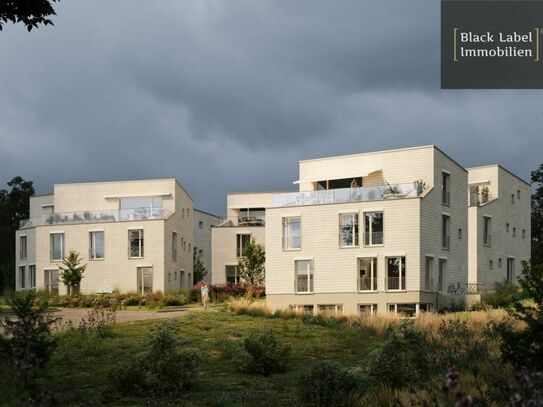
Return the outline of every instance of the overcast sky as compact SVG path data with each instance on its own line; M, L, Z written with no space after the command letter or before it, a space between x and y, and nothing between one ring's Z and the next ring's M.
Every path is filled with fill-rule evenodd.
M46 26L28 34L22 25L6 25L0 36L0 188L16 174L34 181L38 193L50 193L54 183L84 181L176 177L192 195L198 208L224 215L227 191L294 189L299 159L435 143L466 167L498 162L525 179L543 160L543 91L450 91L439 89L439 1L420 0L399 1L201 0L73 0L56 3L55 27Z

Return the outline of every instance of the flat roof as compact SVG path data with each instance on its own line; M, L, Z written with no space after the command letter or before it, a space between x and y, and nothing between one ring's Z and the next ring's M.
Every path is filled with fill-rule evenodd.
M483 168L493 167L497 167L503 170L512 176L531 187L531 183L530 183L506 168L501 165L496 163L497 164L490 164L472 167L467 168L468 171Z

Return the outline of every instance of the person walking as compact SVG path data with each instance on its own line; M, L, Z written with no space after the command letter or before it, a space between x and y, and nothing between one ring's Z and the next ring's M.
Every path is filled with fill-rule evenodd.
M202 282L201 287L201 296L204 310L206 310L208 306L209 300L209 290L208 286L206 282Z

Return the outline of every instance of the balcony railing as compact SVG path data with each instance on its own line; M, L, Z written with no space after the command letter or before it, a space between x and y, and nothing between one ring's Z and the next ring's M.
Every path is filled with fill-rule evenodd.
M374 232L370 233L364 233L364 243L366 246L377 245L382 245L383 243L383 232Z
M493 197L490 195L486 195L482 196L481 194L470 192L470 195L469 200L470 198L469 206L480 206L485 204L493 200Z
M371 279L371 277L362 277L360 278L359 279L359 290L362 291L377 291L377 278Z
M76 224L89 223L119 222L124 221L157 220L166 219L172 214L169 210L161 208L137 208L133 209L111 210L94 211L72 212L45 214L38 218L34 218L21 221L19 226L21 230L36 226L41 225Z
M405 290L405 276L401 277L389 277L386 279L387 285L386 289L389 290Z
M265 219L254 217L242 217L238 218L238 226L265 226Z
M342 203L391 199L413 198L419 196L418 195L413 183L405 184L387 185L371 187L361 187L299 192L277 194L273 196L273 206L278 207L312 205Z

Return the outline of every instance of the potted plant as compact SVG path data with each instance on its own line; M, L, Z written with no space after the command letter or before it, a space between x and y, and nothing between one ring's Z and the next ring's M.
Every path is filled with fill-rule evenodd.
M421 179L416 179L413 184L417 194L417 196L419 196L423 193L426 188L426 186L425 182Z
M401 195L398 186L389 184L388 182L384 183L386 184L383 194L383 198L393 198L398 197Z
M480 189L481 197L481 202L484 203L488 202L489 200L489 189L487 185L483 185Z

